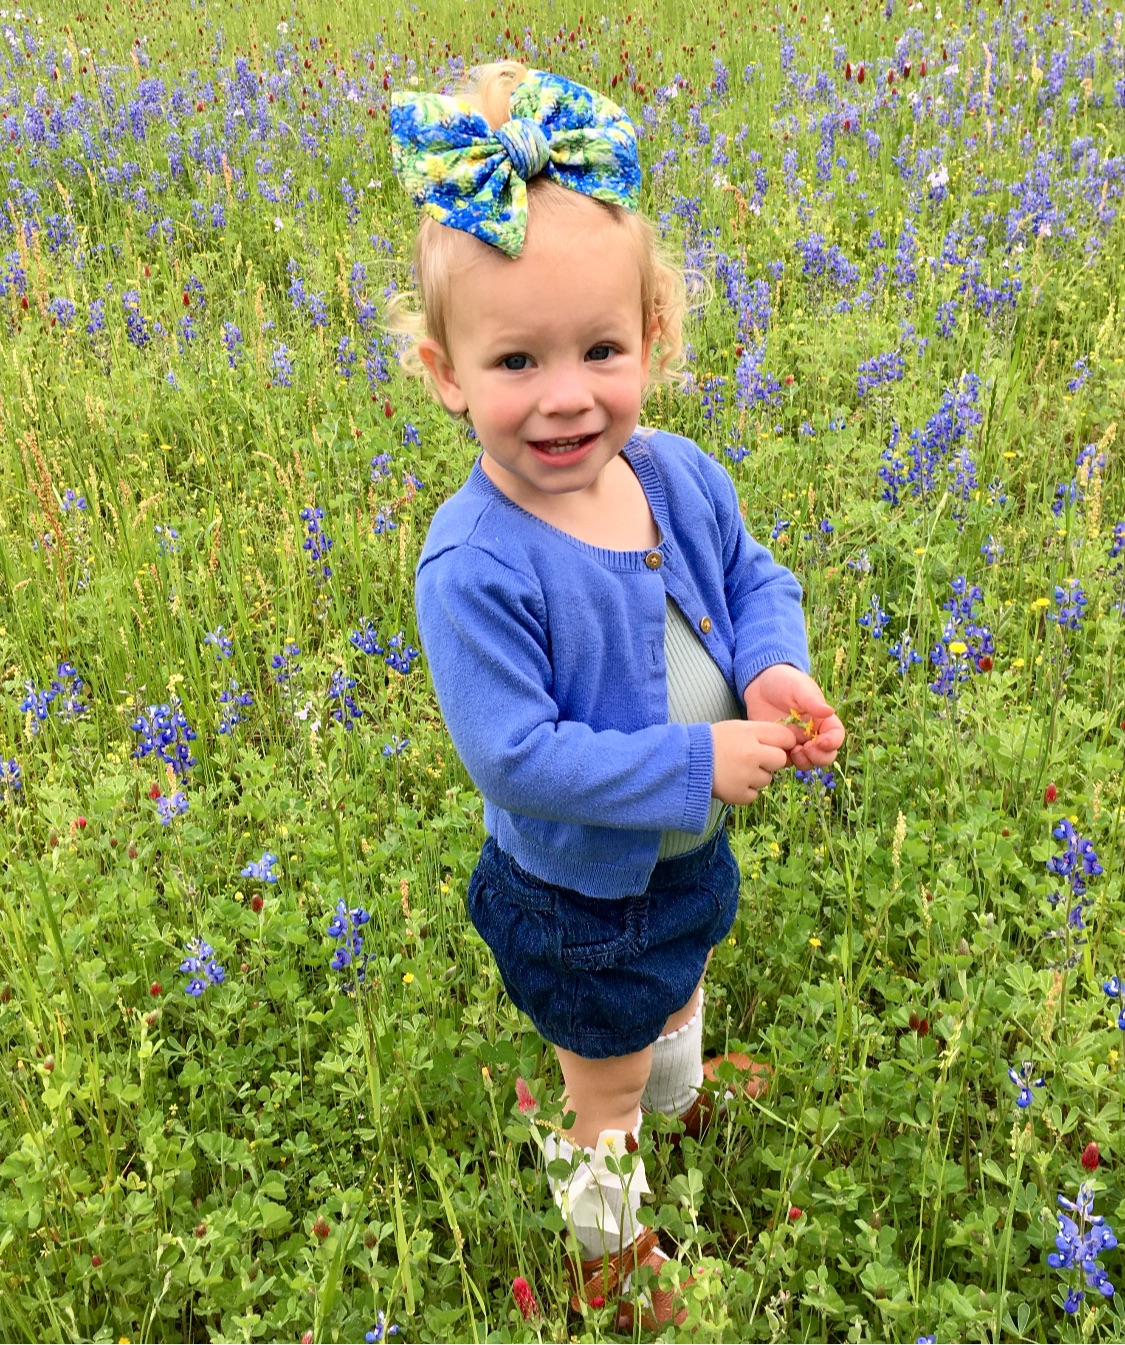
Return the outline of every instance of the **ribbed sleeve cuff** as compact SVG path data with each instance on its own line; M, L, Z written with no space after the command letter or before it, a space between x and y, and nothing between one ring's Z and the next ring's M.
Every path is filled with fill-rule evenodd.
M694 834L702 833L706 825L710 807L713 778L713 739L710 725L702 723L689 725L689 771L687 797L681 829Z

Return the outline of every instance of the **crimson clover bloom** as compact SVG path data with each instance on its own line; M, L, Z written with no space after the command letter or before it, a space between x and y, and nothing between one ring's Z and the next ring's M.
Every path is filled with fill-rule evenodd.
M185 944L188 955L180 965L179 971L188 974L191 978L185 988L185 993L196 999L200 999L209 986L220 984L225 980L225 969L213 958L214 948L199 936L195 936Z
M1009 1078L1018 1091L1016 1102L1017 1108L1025 1109L1031 1105L1033 1098L1032 1089L1045 1086L1045 1078L1041 1077L1036 1079L1032 1079L1033 1067L1033 1062L1024 1061L1018 1073L1014 1067L1009 1067L1008 1072Z

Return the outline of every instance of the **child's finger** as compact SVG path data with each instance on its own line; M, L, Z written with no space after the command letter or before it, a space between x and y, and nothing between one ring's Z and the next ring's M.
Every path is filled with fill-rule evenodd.
M793 724L765 721L748 721L748 727L753 730L760 743L789 751L801 741Z

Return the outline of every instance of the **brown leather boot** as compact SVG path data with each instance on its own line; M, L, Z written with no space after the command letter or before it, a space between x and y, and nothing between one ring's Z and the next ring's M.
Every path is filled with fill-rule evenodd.
M724 1086L716 1080L717 1067L728 1060L742 1076L732 1085L745 1096L755 1098L762 1096L769 1088L773 1071L767 1063L755 1060L743 1053L728 1053L703 1062L704 1083L716 1084L720 1090ZM691 1106L679 1118L684 1127L683 1134L697 1140L701 1138L715 1115L722 1115L726 1110L726 1101L719 1092L702 1088ZM664 1137L675 1147L683 1137L679 1134L668 1134Z
M578 1314L584 1302L597 1309L617 1299L617 1329L623 1333L632 1333L636 1312L635 1304L621 1297L621 1286L626 1278L643 1266L649 1266L657 1276L664 1258L660 1253L658 1235L654 1230L644 1230L632 1245L619 1253L582 1261L579 1266L570 1263L571 1276L579 1285L571 1300L571 1309ZM654 1285L645 1291L647 1304L640 1307L640 1323L645 1330L659 1332L670 1323L680 1326L686 1320L687 1310L672 1291L661 1289Z

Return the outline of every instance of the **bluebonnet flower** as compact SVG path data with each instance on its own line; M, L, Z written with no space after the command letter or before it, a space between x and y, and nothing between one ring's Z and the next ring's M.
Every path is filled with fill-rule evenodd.
M301 672L302 666L294 661L301 652L300 648L295 643L289 642L285 645L283 653L274 654L271 659L271 667L274 671L274 679L280 686L289 683L292 677Z
M929 684L931 692L948 698L953 697L959 684L965 681L975 672L985 672L991 669L995 645L989 628L978 624L974 618L974 608L983 596L980 586L969 584L965 576L957 576L951 583L952 597L943 604L943 609L951 614L942 632L940 640L931 650L931 664L938 670L935 680Z
M791 521L782 518L779 513L775 510L775 517L773 526L770 535L771 540L776 540L787 530L791 527Z
M897 455L896 450L901 437L901 427L897 421L892 421L891 433L888 445L881 453L881 461L886 465L879 467L876 478L884 483L880 496L881 500L895 507L900 503L900 493L907 486L908 476L903 459Z
M74 319L76 311L76 306L73 301L68 298L59 296L52 299L47 303L47 308L53 320L64 330L70 327Z
M57 675L44 690L38 690L30 680L25 683L26 693L19 707L20 711L31 714L30 731L34 734L38 733L41 725L51 713L68 722L81 717L87 713L88 707L81 699L85 692L84 683L71 663L65 660L57 664Z
M1067 914L1062 927L1048 932L1048 937L1065 941L1068 955L1057 965L1061 968L1076 965L1079 955L1077 950L1086 943L1086 939L1077 937L1077 932L1085 930L1084 912L1095 903L1087 894L1087 880L1104 872L1092 843L1079 835L1070 821L1064 817L1059 820L1052 833L1055 839L1065 841L1067 847L1062 853L1051 856L1046 862L1047 871L1064 880L1070 892L1065 899ZM1053 908L1064 902L1064 894L1057 889L1046 898Z
M824 535L830 535L834 533L834 525L829 518L825 518L820 521L819 525L819 531Z
M420 656L420 651L408 644L404 644L405 638L405 631L399 631L397 635L391 637L388 641L388 650L385 660L386 664L394 670L404 676L410 672L413 664Z
M889 619L888 613L880 607L880 594L873 594L870 600L870 610L864 613L859 619L860 626L868 630L873 639L880 639Z
M230 734L235 726L244 719L239 710L254 705L253 695L249 692L241 692L238 681L231 679L228 689L221 692L219 698L222 708L218 732L223 735Z
M1022 1110L1029 1107L1033 1100L1032 1088L1045 1087L1045 1078L1032 1078L1033 1070L1032 1062L1024 1061L1019 1071L1012 1067L1008 1068L1008 1077L1017 1090L1016 1106Z
M1109 559L1114 559L1125 551L1125 521L1119 521L1114 526L1109 553Z
M1109 999L1111 1008L1117 1005L1117 1027L1125 1032L1125 987L1118 976L1112 975L1103 985L1103 990Z
M409 422L403 427L402 441L404 446L420 446L422 441L420 432L414 424Z
M410 743L409 737L400 739L397 735L392 735L391 740L382 747L382 756L397 756L402 754L409 747Z
M363 953L364 943L363 937L359 932L370 920L370 913L362 908L355 908L349 911L345 901L340 899L337 905L336 913L330 922L326 932L329 936L340 941L330 962L332 970L341 971L354 964L358 980L362 982L368 958Z
M1069 380L1067 385L1069 393L1075 393L1081 390L1090 377L1090 372L1086 358L1080 358L1074 361L1073 368L1074 377Z
M995 564L1003 553L1005 549L1002 544L996 542L992 534L989 534L987 539L980 549L980 554L984 556L986 563L990 565Z
M381 453L372 458L370 465L370 478L373 483L392 476L392 456L388 453Z
M180 965L179 971L188 974L191 978L185 988L185 993L198 1000L209 986L220 984L225 980L225 969L213 957L214 949L198 935L187 941L186 948L188 955Z
M171 797L157 796L154 801L159 820L162 826L169 826L176 816L186 814L189 807L189 801L184 791L175 791Z
M354 725L354 721L362 717L363 711L359 708L351 694L356 685L355 679L349 677L338 668L333 674L327 694L329 700L336 703L329 708L332 718L343 725L345 729L350 731Z
M180 698L172 696L169 703L148 706L130 725L131 730L141 736L133 755L142 759L155 751L160 760L171 766L177 775L186 778L187 771L197 763L188 745L197 738L181 708Z
M972 428L982 423L983 415L977 405L981 380L974 374L966 372L958 387L945 389L939 406L924 428L911 431L908 455L910 465L905 482L915 497L927 497L935 488L939 468L947 466L954 451Z
M206 633L204 639L204 644L215 647L215 657L217 661L227 658L231 658L233 654L233 643L231 638L223 634L223 628L220 624L215 631Z
M60 503L61 511L66 512L73 510L81 512L86 511L88 507L88 503L85 497L80 495L72 488L68 488L65 492Z
M23 784L21 773L21 769L15 758L4 759L0 758L0 796L13 795L23 790Z
M340 337L337 348L335 357L337 373L345 379L350 379L353 374L358 355L352 346L350 337L345 334Z
M1068 580L1065 588L1057 585L1054 591L1054 600L1058 610L1050 616L1062 628L1076 631L1080 629L1084 610L1087 605L1087 598L1077 580Z
M385 652L384 648L379 642L378 634L371 620L366 618L362 628L351 632L349 638L352 645L368 655L381 655Z
M229 321L225 321L222 327L221 342L227 353L228 364L231 369L235 369L244 353L242 332L237 325Z
M305 507L300 512L300 517L306 524L307 535L301 547L309 553L311 563L309 569L311 575L323 582L332 576L332 569L324 559L333 547L335 541L322 530L321 521L325 515L322 507Z
M1066 1278L1068 1291L1063 1307L1067 1313L1074 1314L1085 1297L1085 1290L1077 1287L1073 1271L1085 1276L1086 1287L1095 1290L1107 1299L1113 1295L1114 1287L1100 1263L1102 1254L1117 1247L1117 1239L1104 1217L1093 1213L1094 1191L1089 1182L1080 1184L1076 1199L1072 1201L1060 1193L1057 1198L1061 1210L1070 1212L1058 1214L1058 1230L1055 1241L1056 1251L1047 1255L1048 1264Z
M857 394L862 400L870 392L884 385L902 380L905 375L905 360L900 350L894 349L881 355L877 355L860 363L857 372Z
M373 535L381 535L397 529L398 525L393 516L393 511L389 508L385 510L381 509L377 511L372 527Z
M175 528L166 525L154 524L154 534L157 539L157 555L175 554L179 552L179 533Z
M1058 518L1067 508L1081 502L1084 498L1083 486L1087 486L1093 476L1104 469L1106 462L1105 454L1098 454L1096 443L1087 443L1076 456L1074 477L1068 482L1059 483L1056 488L1054 500L1051 507L1053 515Z
M291 387L293 372L291 353L285 343L280 343L272 353L270 361L273 374L273 382L282 387Z
M938 332L944 338L948 339L952 334L956 324L957 302L954 298L938 304L935 315L935 321Z
M815 767L809 770L795 770L794 775L795 780L805 786L809 796L822 797L836 789L836 781L834 772L819 767Z
M121 302L125 315L127 338L137 348L142 349L150 342L153 332L153 324L140 313L140 295L136 289L129 289L122 294Z
M273 866L277 863L278 857L270 852L263 852L261 859L257 861L251 861L240 871L241 876L255 879L270 884L278 883L278 876L273 871Z
M905 676L910 667L923 661L922 656L913 646L911 635L907 632L903 632L897 641L890 645L888 649L888 655L896 660L899 674Z
M1066 841L1066 850L1061 854L1052 856L1045 862L1048 871L1066 880L1074 895L1083 896L1087 890L1086 878L1100 876L1104 872L1092 843L1079 835L1070 820L1064 817L1059 820L1052 832L1055 839Z
M386 1325L385 1312L381 1309L377 1312L376 1325L365 1334L365 1341L370 1345L377 1345L387 1337L397 1334L399 1330L398 1324Z

